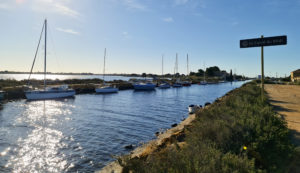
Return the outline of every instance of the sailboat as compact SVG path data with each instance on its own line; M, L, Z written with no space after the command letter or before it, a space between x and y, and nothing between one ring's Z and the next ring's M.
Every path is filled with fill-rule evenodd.
M165 89L170 88L170 84L166 82L162 82L159 86L160 89ZM163 59L164 61L164 56L162 56L162 78L164 76L163 69L163 61L164 63Z
M106 49L105 47L104 54L104 59L103 74L103 86L99 87L95 89L96 93L116 93L120 90L118 88L114 87L111 86L106 84L105 81L105 70L106 54Z
M71 97L75 95L75 90L71 89L70 88L69 90L67 85L63 85L58 87L47 87L46 78L46 70L47 50L47 19L45 19L40 37L37 49L35 55L34 59L29 76L28 80L28 82L32 73L33 68L38 51L39 47L43 32L44 32L45 36L44 59L44 89L42 90L33 90L25 91L25 95L28 100L38 100L55 99L60 98Z
M176 52L176 59L174 71L175 74L174 75L175 78L178 73L178 55ZM177 78L175 84L174 82L172 86L174 87L178 87L176 88L181 87L182 87L182 83L181 83L179 78Z
M187 53L187 75L186 75L188 78L189 74L189 58ZM183 81L182 85L185 86L191 86L191 82L189 81Z

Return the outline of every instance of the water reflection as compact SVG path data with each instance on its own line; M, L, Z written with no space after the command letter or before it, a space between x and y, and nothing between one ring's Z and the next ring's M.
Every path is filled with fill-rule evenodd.
M50 101L42 101L26 102L25 106L26 106L25 112L22 117L17 118L14 125L16 126L18 125L25 124L32 129L26 137L17 139L17 147L14 151L14 153L5 166L6 167L11 167L13 172L59 172L66 171L70 165L67 161L66 156L59 151L62 149L68 147L68 144L62 140L65 137L63 133L59 128L55 128L59 124L63 125L68 118L65 118L72 113L70 109L66 109L64 101L56 101L52 100Z

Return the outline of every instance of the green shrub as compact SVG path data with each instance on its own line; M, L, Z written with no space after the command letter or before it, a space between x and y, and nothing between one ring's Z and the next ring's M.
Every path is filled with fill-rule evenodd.
M260 89L256 83L249 83L231 92L222 101L212 104L210 108L199 112L196 119L186 131L186 144L183 148L175 147L168 147L152 154L145 158L126 159L123 164L125 173L131 170L134 172L283 172L287 169L288 163L293 155L294 148L289 139L289 131L285 122L279 118L268 103L266 97L262 100L260 94Z

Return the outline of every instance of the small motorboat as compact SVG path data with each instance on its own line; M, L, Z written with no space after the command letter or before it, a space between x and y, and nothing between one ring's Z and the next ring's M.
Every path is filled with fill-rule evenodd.
M141 83L133 84L134 89L137 90L154 90L156 86L156 85L150 82L146 83Z

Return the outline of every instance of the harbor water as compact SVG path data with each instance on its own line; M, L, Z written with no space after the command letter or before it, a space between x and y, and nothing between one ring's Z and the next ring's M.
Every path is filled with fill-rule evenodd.
M127 145L137 145L155 138L155 132L170 128L172 124L179 123L183 118L188 116L188 105L193 104L199 104L203 105L206 102L212 102L234 88L240 87L244 82L235 82L231 83L226 83L207 85L193 85L189 87L162 89L157 89L154 91L136 92L132 90L127 90L114 94L109 94L101 95L93 94L77 95L73 98L58 100L36 101L30 101L22 100L10 102L3 104L0 113L0 172L92 172L100 169L115 158L112 156L124 154L130 152L123 147Z

